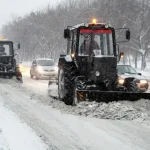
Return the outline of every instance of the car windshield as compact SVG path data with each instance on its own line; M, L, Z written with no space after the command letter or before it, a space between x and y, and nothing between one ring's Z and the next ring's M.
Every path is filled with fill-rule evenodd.
M118 66L117 65L118 73L124 74L125 73L133 74L137 74L136 70L132 67L130 66L122 66L124 65L120 66L122 65Z
M85 29L81 29L80 32L79 49L79 55L88 55L91 53L89 52L94 52L94 50L99 51L98 54L99 55L112 55L114 54L113 49L113 48L112 31L110 30L93 30Z
M8 43L0 42L0 56L8 56L13 55L12 50L13 52L13 47L12 43L10 43L6 42Z
M54 61L52 60L38 60L38 65L43 66L53 66L54 65Z

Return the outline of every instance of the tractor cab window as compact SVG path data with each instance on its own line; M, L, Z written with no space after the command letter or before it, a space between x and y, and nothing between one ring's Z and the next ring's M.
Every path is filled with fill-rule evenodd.
M11 56L12 54L13 48L11 43L0 43L0 56Z
M94 53L96 55L112 55L114 54L113 49L113 48L112 31L110 30L89 30L81 29L80 32L79 49L79 55L91 55L89 54Z

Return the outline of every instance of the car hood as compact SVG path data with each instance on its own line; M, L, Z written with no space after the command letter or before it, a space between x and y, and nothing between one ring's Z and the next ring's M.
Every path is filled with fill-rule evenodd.
M141 76L137 74L130 74L126 73L124 74L118 74L119 77L124 78L134 78L139 80L146 79L144 76Z
M44 71L55 71L55 67L57 66L40 66L42 67Z

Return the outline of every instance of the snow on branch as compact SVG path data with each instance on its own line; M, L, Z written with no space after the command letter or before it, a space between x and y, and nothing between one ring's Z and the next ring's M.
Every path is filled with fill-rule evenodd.
M147 34L150 28L149 26L148 28L142 36L140 36L140 40Z
M136 21L134 21L131 19L125 16L122 17L126 19L129 21L134 22L132 23L136 24Z
M130 47L125 45L126 48L129 48L135 51L140 52L143 56L143 52L138 49L134 48L135 47Z

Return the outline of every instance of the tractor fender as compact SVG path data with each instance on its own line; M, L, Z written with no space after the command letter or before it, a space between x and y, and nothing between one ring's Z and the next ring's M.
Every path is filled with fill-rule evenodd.
M65 57L65 61L68 62L73 62L72 57L70 55L66 55Z
M61 67L62 66L67 63L72 63L73 61L71 56L69 55L61 55L59 59L58 66L60 69Z

